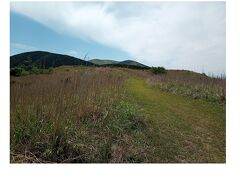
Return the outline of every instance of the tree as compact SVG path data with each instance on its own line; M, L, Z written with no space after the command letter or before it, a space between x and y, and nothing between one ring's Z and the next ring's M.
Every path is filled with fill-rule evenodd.
M27 75L29 73L22 68L20 67L13 67L15 68L11 68L10 71L10 75L17 76Z
M163 67L152 67L151 70L154 74L163 74L167 72L165 68Z

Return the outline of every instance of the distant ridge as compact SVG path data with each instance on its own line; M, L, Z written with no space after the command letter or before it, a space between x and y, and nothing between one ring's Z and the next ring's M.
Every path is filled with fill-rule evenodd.
M56 67L64 65L78 65L91 66L95 66L97 65L87 61L85 61L81 59L67 55L60 54L43 51L34 51L30 52L27 52L14 55L10 57L10 67L21 66L26 65L24 66L33 65L37 67L42 68Z
M120 62L115 60L99 59L93 59L88 61L78 58L67 55L54 53L43 51L33 51L31 52L26 52L11 56L10 59L10 67L18 67L16 66L22 67L35 66L39 68L45 68L56 67L64 65L78 65L87 66L108 67L122 67L136 69L149 69L151 68L147 66L136 61L130 60L125 60Z
M111 64L115 64L120 62L115 60L99 59L92 59L90 60L89 61L89 62L99 65Z
M150 68L150 67L140 63L136 61L130 60L119 61L113 60L97 59L93 59L88 61L91 62L97 65L104 66L118 67L122 67L139 68L137 67L146 69Z
M126 60L118 63L120 64L131 65L143 67L149 67L136 61L130 60Z

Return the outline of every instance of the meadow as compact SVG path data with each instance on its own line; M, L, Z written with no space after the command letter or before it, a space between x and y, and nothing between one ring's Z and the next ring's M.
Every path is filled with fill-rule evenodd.
M226 80L222 78L211 78L201 74L185 71L168 71L164 74L155 74L148 70L140 70L124 68L98 67L63 66L52 69L53 73L46 74L33 74L17 77L11 75L10 86L10 134L10 158L11 163L184 163L204 163L208 162L217 163L224 163L226 159L225 147L226 123Z

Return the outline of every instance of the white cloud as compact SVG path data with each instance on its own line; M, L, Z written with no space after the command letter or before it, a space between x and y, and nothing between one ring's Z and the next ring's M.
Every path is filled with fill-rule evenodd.
M105 45L119 49L128 53L135 59L151 66L164 66L168 68L176 68L189 69L199 71L212 72L217 74L221 73L225 73L225 59L226 53L225 48L226 44L225 39L225 2L192 2L178 3L154 2L150 3L144 2L140 3L134 2L105 2L90 3L82 2L73 3L55 2L38 2L33 3L29 2L11 2L11 10L24 15L51 28L57 32L88 40L92 40Z

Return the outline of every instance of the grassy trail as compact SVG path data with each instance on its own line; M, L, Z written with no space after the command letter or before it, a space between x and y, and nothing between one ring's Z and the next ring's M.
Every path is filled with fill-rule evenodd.
M134 79L130 79L128 82L128 90L134 102L139 105L141 114L145 115L147 120L146 137L148 142L153 148L153 153L150 160L152 162L214 162L225 163L225 125L226 121L225 112L225 107L201 100L194 100L187 97L183 97L160 91L149 86L142 80Z

